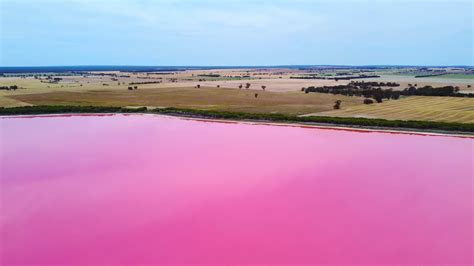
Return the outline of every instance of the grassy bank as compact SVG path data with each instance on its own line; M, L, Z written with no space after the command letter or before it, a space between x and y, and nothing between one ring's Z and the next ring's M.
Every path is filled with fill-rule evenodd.
M137 108L108 107L96 106L24 106L22 107L16 107L6 108L0 107L0 115L23 115L46 114L51 114L74 113L142 113L147 112L147 107Z
M343 117L321 117L315 116L303 117L281 114L235 112L204 110L190 109L168 108L148 110L146 107L138 108L106 107L89 106L24 106L26 107L0 108L0 115L20 115L43 114L76 113L148 113L174 115L193 117L219 119L246 120L256 120L261 121L284 122L311 123L328 124L377 128L423 130L466 132L474 133L474 124L470 123L454 123L423 121L413 121L391 120Z

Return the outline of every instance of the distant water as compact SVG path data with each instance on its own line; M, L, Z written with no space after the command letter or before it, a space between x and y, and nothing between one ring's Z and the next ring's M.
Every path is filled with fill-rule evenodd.
M419 265L440 264L473 264L473 139L452 137L343 131L339 130L230 123L205 122L150 115L86 115L18 118L0 118L1 207L0 212L0 264L62 264L230 264L370 264L374 265L405 264Z

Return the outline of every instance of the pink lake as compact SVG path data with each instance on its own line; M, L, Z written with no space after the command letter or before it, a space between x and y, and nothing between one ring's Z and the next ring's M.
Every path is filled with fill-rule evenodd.
M415 264L473 265L474 261L473 240L473 159L474 139L448 136L430 136L251 124L207 122L152 115L87 115L83 116L59 116L0 118L0 204L0 261L2 265L27 264L109 264L311 264L348 265Z

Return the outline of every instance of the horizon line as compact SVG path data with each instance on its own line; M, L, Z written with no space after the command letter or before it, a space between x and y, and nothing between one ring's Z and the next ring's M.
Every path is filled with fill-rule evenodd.
M0 66L0 68L35 68L58 67L184 67L193 68L191 67L200 68L214 68L212 67L221 68L244 68L249 67L262 68L267 67L271 68L284 67L474 67L474 65L435 65L401 64L334 64L299 64L255 65L150 65L128 64L80 64L76 65L72 64L73 65L36 65L32 66L24 65L18 65Z

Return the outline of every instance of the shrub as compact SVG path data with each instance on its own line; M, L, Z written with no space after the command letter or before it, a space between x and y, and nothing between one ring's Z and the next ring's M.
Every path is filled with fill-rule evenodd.
M0 90L17 90L18 88L18 86L17 85L14 85L10 86L2 86L1 85Z
M375 102L372 100L367 98L365 99L364 99L363 103L366 104L372 104Z

